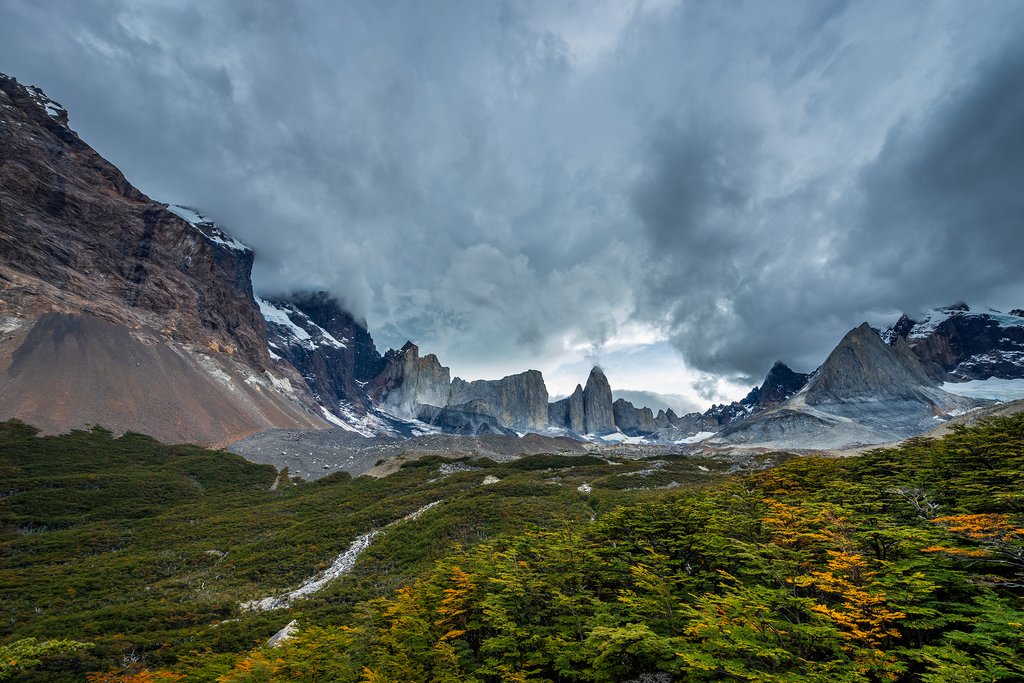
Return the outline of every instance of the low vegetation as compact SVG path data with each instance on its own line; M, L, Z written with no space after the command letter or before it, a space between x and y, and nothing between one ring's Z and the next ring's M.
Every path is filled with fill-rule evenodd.
M0 614L4 647L61 641L56 650L37 654L20 669L19 680L162 681L799 681L987 681L1024 679L1024 414L953 432L941 440L922 440L848 459L767 457L760 465L739 472L723 461L673 457L631 462L597 457L533 456L509 463L469 462L475 469L441 476L439 457L410 462L386 479L333 477L269 489L277 473L222 452L164 446L134 434L116 439L99 430L43 439L19 422L0 426L0 524ZM325 566L359 534L382 526L435 499L444 502L414 522L394 526L375 540L351 573L286 611L240 612L238 602L290 589ZM265 639L294 618L300 623L297 635L280 647L266 648Z

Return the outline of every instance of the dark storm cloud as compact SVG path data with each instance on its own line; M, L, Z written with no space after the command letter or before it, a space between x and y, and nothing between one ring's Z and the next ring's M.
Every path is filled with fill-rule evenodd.
M1013 257L1021 252L1021 87L1021 52L1011 50L1024 8L1016 2L950 5L880 2L789 3L599 2L328 2L120 0L0 1L0 70L36 84L69 108L72 126L153 198L196 206L257 250L256 288L263 293L310 287L327 287L368 321L384 345L412 338L466 375L491 377L532 367L569 366L666 334L691 368L716 374L694 376L686 396L721 397L721 376L757 381L778 356L803 371L812 368L846 330L865 319L960 298L993 305L1024 304Z
M874 158L847 168L811 169L799 185L781 190L760 173L773 161L762 140L771 133L755 113L749 121L750 130L705 130L689 125L669 125L657 131L633 194L634 206L655 249L645 307L647 314L666 313L673 343L696 367L756 381L778 356L807 372L845 331L865 318L877 323L901 309L913 312L961 299L983 304L1010 306L1023 299L1024 201L1024 54L1015 42L1003 40L951 80L958 83L895 120Z
M1009 282L1020 295L1024 260L1024 51L1017 43L1005 53L993 56L939 102L934 111L919 121L905 121L891 131L876 161L866 169L862 177L864 204L858 228L842 246L852 263L859 244L875 244L883 247L878 255L878 270L897 274L893 277L903 285L902 294L912 301L967 299L976 300Z

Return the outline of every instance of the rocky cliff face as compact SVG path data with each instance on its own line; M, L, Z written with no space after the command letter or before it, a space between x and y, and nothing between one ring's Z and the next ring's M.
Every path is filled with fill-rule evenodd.
M585 428L583 394L583 387L578 384L570 396L553 403L549 404L549 423L554 426L563 427L579 434L584 433Z
M616 427L612 403L612 394L610 385L604 373L600 368L595 366L591 371L583 392L584 420L586 434L599 434L615 431Z
M515 436L515 431L501 425L498 419L490 415L475 411L479 409L488 410L487 406L476 402L471 402L460 408L445 407L441 408L430 405L421 405L417 415L419 420L448 434L459 434L472 436L491 435L506 435Z
M568 429L579 434L607 434L616 431L616 414L613 404L610 385L602 370L595 366L590 373L585 388L578 385L571 396L551 404L549 411L549 421L552 427ZM622 401L620 408L622 412L622 419L629 424L630 428L635 428L642 423L645 429L654 423L654 417L649 409L643 409L647 413L642 413L628 402Z
M621 398L613 402L613 414L616 427L624 433L630 436L636 436L652 434L659 429L652 410L646 407L636 409L631 402Z
M70 129L67 112L39 91L0 74L0 313L13 333L0 339L0 374L28 372L13 363L13 357L32 358L32 368L62 367L63 358L49 357L63 347L41 341L76 338L99 355L124 336L96 320L112 324L140 343L179 355L185 365L160 364L163 381L154 375L141 394L125 393L120 407L87 394L101 387L118 392L108 377L64 385L65 402L83 409L58 414L29 384L2 397L2 418L16 416L54 430L83 426L83 420L147 432L165 440L181 440L180 433L195 441L218 444L270 426L324 426L311 412L315 404L294 369L272 362L265 339L266 327L252 296L250 280L253 252L198 216L188 219L144 195ZM228 390L223 421L197 401L172 393L186 386L199 386L211 378ZM114 377L139 376L140 369L117 363L129 363L131 354L111 352L108 364L91 368ZM163 398L165 406L179 406L174 414L142 408ZM75 337L60 336L64 329L75 330Z
M4 299L13 308L40 312L53 309L88 310L103 318L131 324L149 324L176 342L212 345L262 370L272 367L264 340L264 325L253 300L250 281L253 253L242 244L215 237L142 194L69 128L67 113L36 89L25 88L9 77L0 76L0 227L0 250L5 279L14 286L6 289Z
M269 348L274 355L284 359L298 370L318 403L336 416L350 410L363 415L371 408L371 402L363 388L367 380L381 372L382 360L365 326L354 319L335 299L325 292L306 292L284 297L258 300L261 312L267 324Z
M423 405L442 408L447 406L451 385L449 368L442 366L436 356L431 354L420 359L418 346L409 341L399 350L389 350L381 361L382 371L366 384L368 396L386 410L401 417L416 419Z
M905 342L889 348L868 324L864 323L847 334L832 352L807 386L804 399L810 405L857 402L865 400L916 399L937 385L907 348Z
M779 405L757 413L725 429L710 442L784 448L840 448L891 441L922 433L936 424L935 420L947 419L975 406L976 402L941 391L902 338L891 346L884 343L877 333L864 323L847 334L801 390Z
M456 378L452 381L447 406L461 409L468 405L469 411L493 416L502 427L536 430L544 429L548 423L548 393L541 373L535 369L505 377L499 380L479 380L471 382Z
M893 346L900 339L904 339L931 377L940 381L982 380L994 377L1004 379L1024 378L1024 318L1023 311L1016 309L1007 314L994 311L973 312L963 303L925 313L913 319L905 315L883 334L884 339Z
M758 389L756 405L761 408L779 404L792 396L805 386L811 375L794 371L781 361L776 361L766 376L762 384Z

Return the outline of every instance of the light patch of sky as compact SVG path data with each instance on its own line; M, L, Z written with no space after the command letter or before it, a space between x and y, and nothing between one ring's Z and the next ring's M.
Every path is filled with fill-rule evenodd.
M542 6L534 20L541 27L559 36L566 44L576 67L586 70L597 66L605 56L613 52L628 29L632 21L647 14L667 13L677 5L680 0L603 0L595 2L580 2L563 5L549 3Z
M549 393L554 396L570 395L577 383L585 384L593 365L600 365L614 390L642 390L679 396L686 400L690 410L704 410L714 403L727 403L744 397L751 388L728 377L713 377L688 367L666 339L652 343L630 344L603 350L599 356L568 358L543 372Z

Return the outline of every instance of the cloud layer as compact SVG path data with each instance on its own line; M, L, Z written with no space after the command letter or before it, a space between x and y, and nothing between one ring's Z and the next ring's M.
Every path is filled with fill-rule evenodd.
M571 370L596 360L619 359L622 387L720 400L756 383L777 357L809 371L846 330L858 323L958 299L1001 307L1024 305L1020 254L1024 253L1024 55L1012 30L1024 21L1021 3L803 3L579 2L321 3L71 0L40 3L8 2L0 29L0 70L39 86L70 109L73 127L151 197L199 207L257 250L256 287L264 293L310 287L330 288L388 345L412 338L467 377L493 377L535 366L557 380L552 393L572 391ZM640 386L640 361L664 363L677 386ZM667 340L680 357L659 353Z

